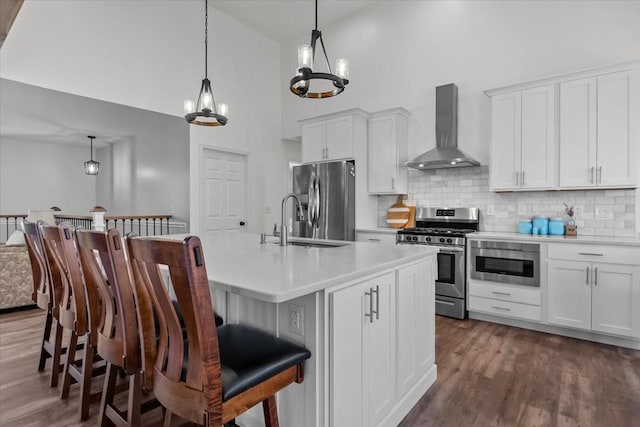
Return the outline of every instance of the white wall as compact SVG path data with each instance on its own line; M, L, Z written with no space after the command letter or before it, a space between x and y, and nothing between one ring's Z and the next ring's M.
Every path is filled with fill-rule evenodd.
M47 209L53 206L61 207L63 213L88 215L89 210L96 205L96 177L84 175L84 162L89 159L88 147L73 145L55 145L37 141L2 139L0 143L0 195L0 211L4 214L26 214L29 209Z
M183 115L183 100L197 97L204 71L204 4L202 0L132 1L111 1L99 0L87 2L53 0L45 2L26 0L0 53L0 76L6 78L61 91L179 116ZM209 75L218 102L226 102L230 105L229 124L223 128L191 128L192 147L202 144L247 151L254 160L249 183L249 211L248 228L253 231L261 230L264 224L276 222L279 212L278 204L286 190L287 160L281 139L280 45L210 7L209 26ZM190 168L192 186L196 184L199 170ZM197 216L197 199L192 199L190 213ZM271 207L272 215L264 215L266 206ZM191 217L191 224L197 224L197 218ZM191 194L198 194L197 189L191 188Z
M300 135L299 119L355 107L371 112L401 106L412 111L410 131L409 156L413 157L435 146L435 86L452 82L459 86L459 147L486 165L489 158L490 118L489 100L482 92L488 89L596 66L628 61L640 58L640 2L512 1L382 1L330 27L324 27L320 18L319 27L323 32L330 60L345 56L350 61L351 81L345 92L334 99L320 101L299 99L289 94L283 97L283 136L290 138ZM302 34L282 47L282 83L286 90L296 64L296 49L299 44L308 44L309 34Z

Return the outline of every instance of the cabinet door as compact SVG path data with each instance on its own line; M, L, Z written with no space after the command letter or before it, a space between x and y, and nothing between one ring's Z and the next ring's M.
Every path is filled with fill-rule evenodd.
M326 121L318 121L320 122L309 123L302 126L302 151L301 155L303 163L307 163L321 161L325 159L326 139Z
M368 317L365 323L365 341L364 364L365 368L364 387L367 400L365 408L368 419L367 426L377 426L393 407L395 402L395 335L394 331L395 305L395 272L380 276L368 282L370 289L376 292L365 295L365 305L372 299L374 309L377 313L374 317L373 322L369 322ZM352 425L347 422L340 425Z
M506 190L518 188L520 183L521 159L521 91L498 95L492 97L492 132L490 169L491 173L490 178L492 190Z
M429 260L397 270L398 278L396 287L397 313L396 317L397 367L396 380L398 397L403 396L428 369L433 364L434 356L434 340L427 338L431 335L435 336L434 295L434 282L432 264Z
M522 164L520 182L522 188L552 188L556 186L555 121L555 92L553 84L543 87L535 88L522 91L521 108L521 154Z
M596 331L631 337L640 338L640 313L638 309L640 305L640 267L609 264L594 264L592 295L593 300L592 313L592 329Z
M396 136L396 114L391 115L372 118L369 121L368 159L368 189L369 193L394 193L398 168Z
M589 187L595 185L596 149L596 78L587 78L560 83L560 186L565 188L580 187Z
M590 330L591 326L591 289L592 269L590 263L569 261L548 260L548 323Z
M365 321L364 317L365 311L365 285L356 285L330 294L330 301L333 321L330 325L331 335L329 370L330 374L330 424L335 427L344 426L365 426L363 400L363 381L364 333ZM367 313L369 302L367 299Z
M352 115L326 120L326 137L327 159L331 160L344 159L349 159L354 157L354 124Z
M633 126L637 126L638 117L629 115L633 110L631 100L631 72L627 71L597 77L597 112L598 116L597 125L597 183L604 186L625 185L632 185L636 183L637 166L636 141L632 141Z

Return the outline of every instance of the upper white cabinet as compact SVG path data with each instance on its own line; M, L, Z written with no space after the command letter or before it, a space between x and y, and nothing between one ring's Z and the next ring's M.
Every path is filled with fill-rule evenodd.
M550 85L506 93L492 97L492 131L491 154L491 190L498 191L529 189L534 190L555 188L556 184L555 139L555 87Z
M491 171L490 186L493 191L598 188L628 188L637 186L640 109L639 77L640 61L579 72L492 90L485 92L491 99L492 112Z
M560 83L560 186L564 188L617 187L634 187L637 182L638 108L635 73L631 70L619 72Z
M368 191L372 194L403 194L407 192L407 168L405 164L408 159L408 120L410 113L402 108L398 108L372 114L368 122Z
M366 114L362 111L356 109L302 121L302 163L308 163L348 159L353 159L355 155L355 146L358 139L366 139Z

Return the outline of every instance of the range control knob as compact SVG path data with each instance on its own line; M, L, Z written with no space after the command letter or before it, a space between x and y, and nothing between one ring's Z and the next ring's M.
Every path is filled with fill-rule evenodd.
M440 238L439 241L439 242L444 243L445 241L445 239L444 238Z
M426 242L430 242L431 241L431 237L426 237L425 241L426 239Z
M452 243L452 239L450 238L448 238L447 241L447 243Z

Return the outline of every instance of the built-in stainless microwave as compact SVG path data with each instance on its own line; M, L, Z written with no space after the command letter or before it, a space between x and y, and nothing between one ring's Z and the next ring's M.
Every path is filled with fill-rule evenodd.
M540 244L475 240L470 240L471 275L472 279L536 287L540 287Z

